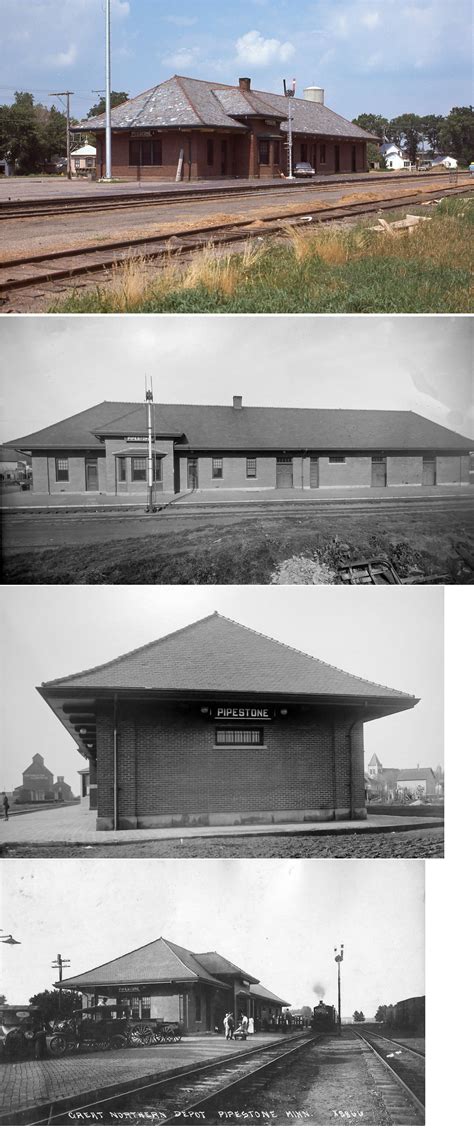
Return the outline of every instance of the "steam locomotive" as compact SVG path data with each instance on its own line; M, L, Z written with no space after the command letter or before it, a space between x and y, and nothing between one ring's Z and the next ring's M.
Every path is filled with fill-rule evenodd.
M327 1005L320 1001L318 1005L313 1008L312 1029L316 1032L330 1032L334 1030L336 1026L336 1012L334 1006Z

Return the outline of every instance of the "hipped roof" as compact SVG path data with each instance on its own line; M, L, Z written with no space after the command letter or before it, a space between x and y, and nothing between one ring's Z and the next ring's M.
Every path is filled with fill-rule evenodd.
M135 690L207 695L226 694L230 698L246 694L254 699L256 695L335 700L345 699L355 703L387 704L390 712L413 707L417 701L415 697L355 676L215 613L111 661L83 672L44 683L40 692L48 699L57 695L57 690L67 694L74 690L97 691Z
M410 411L342 409L253 407L236 408L232 406L183 404L154 404L154 434L160 438L171 438L182 450L281 450L362 451L395 450L470 451L474 441ZM92 407L31 434L12 440L8 445L20 450L71 449L104 449L102 438L146 435L146 409L144 404L104 401Z
M263 91L244 90L236 86L176 75L113 108L111 112L112 130L146 129L219 128L238 133L246 130L245 122L254 118L276 120L283 132L287 131L288 100L285 96ZM314 134L363 140L380 140L322 104L303 99L292 98L293 133ZM93 118L89 118L72 128L76 131L101 131L105 129L105 113Z

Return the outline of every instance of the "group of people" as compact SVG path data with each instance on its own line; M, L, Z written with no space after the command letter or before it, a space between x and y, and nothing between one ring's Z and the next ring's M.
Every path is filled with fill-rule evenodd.
M241 1013L239 1024L236 1030L234 1016L232 1012L227 1012L224 1017L223 1023L226 1040L231 1040L237 1035L245 1038L249 1035L253 1035L255 1031L253 1017L249 1018L246 1014Z

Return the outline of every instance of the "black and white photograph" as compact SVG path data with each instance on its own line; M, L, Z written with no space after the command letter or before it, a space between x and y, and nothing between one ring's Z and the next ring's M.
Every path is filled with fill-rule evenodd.
M10 1124L139 1123L257 1123L325 1125L344 1120L367 1125L424 1125L425 1058L424 862L380 861L192 861L73 861L10 862L5 883L5 922L12 931L5 958L5 985L11 1002L27 994L29 1005L0 1005L2 1047L5 1055L5 1094L10 1103Z
M300 318L172 318L56 318L5 319L0 326L4 381L2 516L4 582L14 584L367 584L371 585L469 584L474 578L474 401L471 321L461 318Z
M394 857L442 857L444 829L444 744L443 740L444 598L443 587L391 588L318 587L223 588L61 587L2 590L5 707L4 712L4 777L9 818L2 826L5 857Z

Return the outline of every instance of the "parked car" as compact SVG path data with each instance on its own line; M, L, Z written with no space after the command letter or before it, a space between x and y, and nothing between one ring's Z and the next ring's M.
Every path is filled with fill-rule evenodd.
M294 167L294 176L303 178L307 177L311 177L315 175L315 170L309 162L297 162Z
M0 1051L3 1057L14 1058L27 1054L37 1056L36 1050L44 1028L40 1007L27 1005L23 1006L3 1005L0 1009Z

